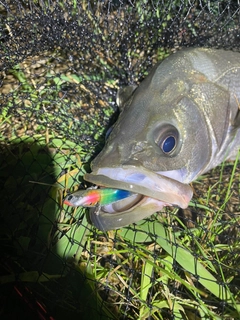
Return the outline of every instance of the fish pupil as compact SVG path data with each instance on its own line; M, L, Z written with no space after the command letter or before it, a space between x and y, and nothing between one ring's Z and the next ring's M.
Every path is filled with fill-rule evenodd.
M163 141L162 146L162 151L167 154L168 153L169 153L174 149L176 144L176 140L174 136L169 136Z

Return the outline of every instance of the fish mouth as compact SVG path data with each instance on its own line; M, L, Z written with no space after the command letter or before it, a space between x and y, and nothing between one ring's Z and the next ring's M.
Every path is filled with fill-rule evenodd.
M143 219L162 209L165 206L175 206L186 209L192 197L192 188L188 185L158 173L153 172L142 167L128 166L120 166L122 167L109 168L111 167L98 168L89 174L85 174L84 179L101 187L113 188L126 190L132 192L131 196L127 198L108 205L89 209L90 219L94 226L103 231L106 231L119 228Z

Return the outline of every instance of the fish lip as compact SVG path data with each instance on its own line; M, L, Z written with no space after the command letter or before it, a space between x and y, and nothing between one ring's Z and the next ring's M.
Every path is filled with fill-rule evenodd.
M92 224L97 228L102 231L106 231L120 228L129 225L129 224L138 222L138 221L148 217L154 213L161 210L166 204L160 202L160 201L147 197L143 197L143 199L129 209L123 212L109 213L101 210L101 208L90 208L89 213L89 217Z
M155 173L142 167L128 166L114 167L112 168L98 168L89 174L85 174L84 179L92 183L103 187L107 187L127 190L136 193L143 195L143 199L134 205L126 211L114 212L109 213L105 211L100 207L96 208L91 208L89 214L91 222L99 229L103 231L119 228L143 219L160 210L165 206L177 206L183 208L187 207L192 197L193 192L190 186L178 181L157 173ZM136 181L133 183L134 178ZM150 187L152 183L152 189Z
M192 188L188 185L163 175L158 173L153 172L145 168L126 165L123 166L114 168L99 168L91 173L84 174L84 179L99 186L121 189L131 191L131 192L141 194L147 197L156 199L169 205L177 206L186 209L192 197Z

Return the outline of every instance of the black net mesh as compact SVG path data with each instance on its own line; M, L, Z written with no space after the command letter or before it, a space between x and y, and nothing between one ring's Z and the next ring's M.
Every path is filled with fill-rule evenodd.
M89 169L90 162L103 146L105 133L118 114L115 100L117 89L124 85L141 82L154 63L182 47L203 46L240 51L240 14L239 1L208 1L86 0L80 1L2 0L0 4L0 119L1 243L1 319L16 319L20 316L26 319L146 319L240 319L240 286L239 207L240 173L239 162L225 163L194 183L194 198L188 210L169 209L146 220L119 230L105 233L98 231L89 224L84 209L73 209L62 204L63 197L70 191L78 190L79 185L87 187L82 177Z

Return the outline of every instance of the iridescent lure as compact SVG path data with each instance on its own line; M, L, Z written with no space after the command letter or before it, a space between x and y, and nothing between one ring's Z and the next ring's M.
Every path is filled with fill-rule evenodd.
M90 188L85 190L81 190L69 195L65 198L64 203L65 204L76 207L80 206L87 207L102 206L117 202L124 199L134 195L132 192L124 190L108 188L98 189L92 189Z

